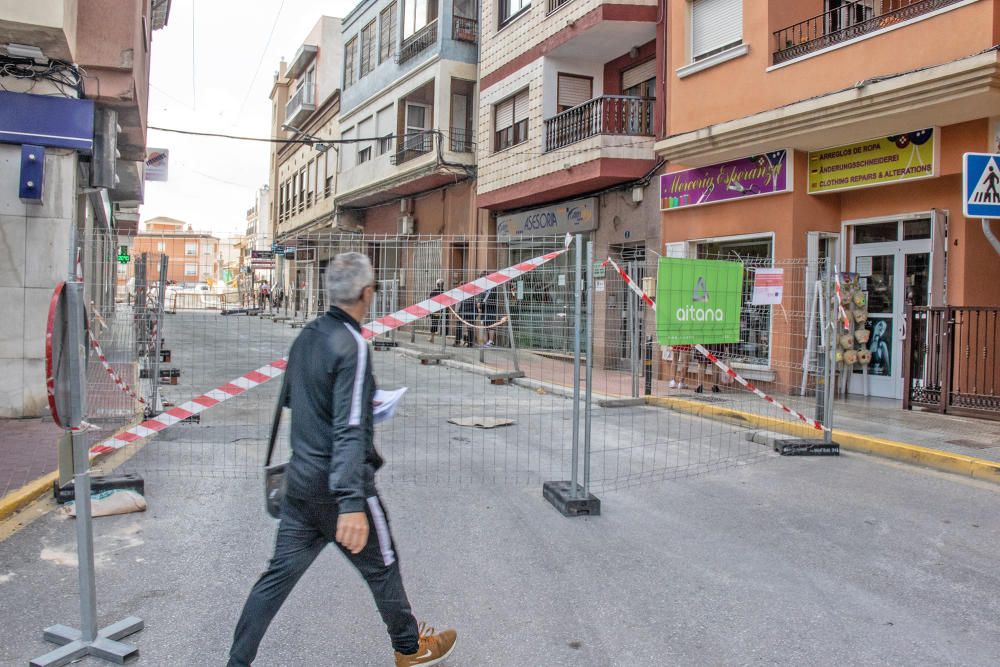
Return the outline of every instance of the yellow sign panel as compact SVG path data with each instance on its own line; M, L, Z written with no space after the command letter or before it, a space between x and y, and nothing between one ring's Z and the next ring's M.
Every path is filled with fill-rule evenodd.
M809 194L818 194L842 190L890 184L933 177L937 175L938 165L938 132L933 128L921 130L822 150L809 153Z

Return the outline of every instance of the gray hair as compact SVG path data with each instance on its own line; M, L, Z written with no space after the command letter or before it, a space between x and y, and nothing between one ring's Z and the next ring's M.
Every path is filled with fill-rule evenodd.
M374 274L370 260L366 255L356 252L349 252L337 255L327 267L325 275L325 286L329 302L335 305L352 305L358 301L365 287L374 283Z

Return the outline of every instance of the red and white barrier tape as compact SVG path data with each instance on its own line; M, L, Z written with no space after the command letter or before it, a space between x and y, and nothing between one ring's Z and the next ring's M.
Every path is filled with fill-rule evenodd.
M282 374L287 366L287 356L248 373L189 401L177 406L120 433L90 448L91 457L113 452L132 442L151 436L181 421L241 394ZM463 285L437 296L376 320L362 327L364 339L369 339L418 320L431 314L504 284L543 265L568 251L572 239L568 234L564 250L554 252L526 261Z
M814 429L823 431L830 430L817 420L809 418L789 407L762 391L751 382L740 375L703 346L696 343L693 347L702 355L730 377L748 390L767 402L781 409L788 414L793 416ZM610 263L623 279L632 291L642 298L645 303L655 311L656 307L655 303L627 274L613 259L608 258L604 264Z
M839 313L842 317L845 329L849 331L851 327L849 317L843 303L843 297L839 271L835 267L834 271L835 279L835 287L838 303Z
M104 368L118 388L141 404L145 404L145 400L136 394L126 382L115 371L106 357L96 338L92 332L88 332L90 338L91 344Z

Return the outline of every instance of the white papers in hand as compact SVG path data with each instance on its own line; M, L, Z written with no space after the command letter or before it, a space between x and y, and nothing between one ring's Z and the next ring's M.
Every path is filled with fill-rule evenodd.
M393 417L396 409L402 398L407 391L406 386L392 391L376 390L374 397L374 423L378 424Z

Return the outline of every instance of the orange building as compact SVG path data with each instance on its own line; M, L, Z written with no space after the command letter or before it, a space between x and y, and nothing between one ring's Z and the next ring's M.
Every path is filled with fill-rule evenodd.
M208 233L192 231L191 226L182 221L166 217L156 217L145 222L144 229L133 238L130 252L133 263L143 252L148 254L147 276L150 281L156 280L158 275L158 256L164 253L169 258L167 278L169 284L192 286L196 283L215 280L219 277L220 263L220 240ZM127 277L119 274L119 285Z
M962 157L965 152L1000 152L1000 66L1000 0L668 0L666 137L656 143L656 152L669 163L661 184L661 229L668 254L692 256L733 253L763 261L831 257L842 271L856 272L869 294L869 325L885 330L890 360L868 379L871 394L899 399L904 393L905 305L994 306L1000 303L1000 281L985 278L1000 269L1000 248L994 249L989 230L980 220L963 218ZM802 344L775 330L765 345L744 361L761 379L790 382L781 369L802 361ZM1000 395L997 362L983 375ZM861 377L852 373L851 390L859 390Z

